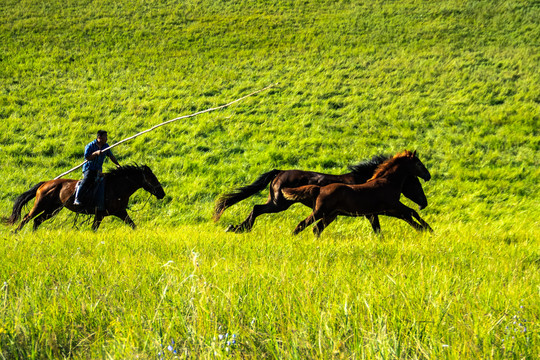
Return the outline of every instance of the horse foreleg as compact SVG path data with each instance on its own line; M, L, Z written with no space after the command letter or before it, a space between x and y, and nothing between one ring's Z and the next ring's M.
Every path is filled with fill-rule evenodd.
M413 217L418 220L423 227L423 230L433 232L433 230L427 222L421 218L417 212L413 209L411 209Z
M366 216L366 217L369 221L371 225L373 230L376 234L380 234L381 232L380 222L379 219L378 215L368 215L370 216Z
M420 231L424 229L423 226L414 221L411 215L409 214L400 214L395 216L391 214L387 214L403 220L417 230Z
M124 210L114 214L114 215L121 219L128 225L133 229L137 228L135 224L128 214L126 210Z
M413 213L417 212L401 203L397 203L400 204L396 208L386 212L385 214L389 216L395 217L403 220L416 229L420 231L425 229L424 226L414 221L413 217Z
M95 216L94 219L92 226L92 230L95 231L97 231L104 217L105 217L104 212L98 211Z

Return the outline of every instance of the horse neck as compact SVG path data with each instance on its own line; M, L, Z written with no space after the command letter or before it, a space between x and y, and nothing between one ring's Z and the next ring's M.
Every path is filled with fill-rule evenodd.
M345 175L348 179L352 179L350 183L360 184L364 183L372 177L375 171L377 166L370 166L368 167L367 167L361 171L357 170L341 176L345 177Z
M115 188L115 192L125 195L129 197L135 192L142 187L142 174L137 174L134 176L128 176L116 177L111 180L111 185Z
M404 184L407 177L411 175L410 171L404 166L399 166L399 164L395 164L380 174L374 179L381 178L385 178L390 182L402 189Z

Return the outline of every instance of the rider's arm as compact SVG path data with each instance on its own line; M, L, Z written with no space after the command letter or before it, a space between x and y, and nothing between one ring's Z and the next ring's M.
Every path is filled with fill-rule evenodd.
M85 151L84 155L86 160L91 161L95 159L95 158L101 154L100 150L93 151L95 148L91 145L93 144L88 144L85 149Z
M102 151L100 150L98 150L94 152L85 158L89 161L93 160L100 155Z
M113 155L110 151L108 155L110 159L118 168L120 166L119 162L117 160L114 155Z

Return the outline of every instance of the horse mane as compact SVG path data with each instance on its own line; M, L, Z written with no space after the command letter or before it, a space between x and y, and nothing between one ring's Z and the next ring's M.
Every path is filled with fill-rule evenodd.
M366 181L371 178L374 172L380 164L387 160L391 156L385 155L376 155L369 159L365 160L353 165L348 166L348 168L351 172L352 176L354 177L356 182L361 183Z
M356 174L357 173L363 172L370 169L375 168L382 164L382 163L390 158L390 156L388 155L375 155L370 159L364 160L358 163L353 165L349 165L348 168L351 172Z
M112 178L117 178L132 177L137 174L144 172L147 167L146 165L142 165L132 164L130 165L124 165L108 171L104 174L105 177Z
M408 150L404 150L403 152L397 154L383 162L378 166L373 175L368 181L375 179L382 176L387 171L400 161L405 158L411 158L415 156L415 153L412 152Z

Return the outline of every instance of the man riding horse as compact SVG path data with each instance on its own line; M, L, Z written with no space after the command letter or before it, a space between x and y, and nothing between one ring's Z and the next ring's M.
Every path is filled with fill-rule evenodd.
M120 165L110 149L102 151L110 146L107 143L108 138L106 130L98 130L96 139L85 146L84 156L87 161L83 165L82 169L83 173L83 178L77 189L75 196L74 205L92 205L90 204L81 204L82 199L86 200L85 193L90 192L102 177L102 168L106 155L118 168ZM103 188L101 185L97 198L97 210L102 211L104 210L104 203Z

